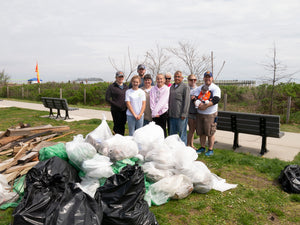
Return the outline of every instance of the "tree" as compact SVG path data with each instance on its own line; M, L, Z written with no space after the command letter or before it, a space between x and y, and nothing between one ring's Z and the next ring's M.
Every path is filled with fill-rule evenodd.
M171 56L165 54L166 49L162 48L157 44L156 47L156 49L152 49L146 52L146 61L145 63L147 67L147 70L150 71L150 72L154 79L155 77L158 73L162 72L163 69L167 69L166 68L171 57Z
M272 55L268 57L271 59L269 63L263 63L262 65L267 72L268 70L268 74L261 79L266 82L271 84L271 97L269 109L269 114L272 114L273 110L274 92L275 85L280 81L286 79L288 83L289 82L291 81L292 77L296 72L292 73L287 73L287 66L283 64L282 63L282 62L278 60L277 55L277 51L275 43L272 49L271 48Z
M0 71L0 85L1 85L5 86L8 82L10 80L10 76L7 75L3 69L1 73Z
M117 65L115 62L115 60L110 57L109 58L110 63L112 66L116 71L120 71L124 72L125 76L125 81L127 82L131 76L136 70L138 65L144 63L145 63L145 58L141 63L138 58L133 62L131 56L130 49L128 46L127 54L127 58L125 55L123 61L121 65ZM129 69L127 70L126 66L127 62L128 60Z
M193 44L189 42L179 42L179 47L177 48L167 48L167 50L173 54L179 59L183 62L188 69L190 74L194 74L200 79L203 77L201 76L210 66L210 56L208 55L203 55L201 56L196 46Z

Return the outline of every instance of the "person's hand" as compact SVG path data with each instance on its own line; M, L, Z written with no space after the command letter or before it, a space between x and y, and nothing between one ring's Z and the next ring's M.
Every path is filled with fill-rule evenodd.
M200 110L206 110L208 107L208 105L206 104L201 103L198 108Z
M184 120L185 118L186 117L181 117L181 120Z
M196 100L196 96L191 96L191 100Z
M138 115L136 118L136 120L140 120L141 119L141 115Z
M158 118L161 116L157 115L154 117Z

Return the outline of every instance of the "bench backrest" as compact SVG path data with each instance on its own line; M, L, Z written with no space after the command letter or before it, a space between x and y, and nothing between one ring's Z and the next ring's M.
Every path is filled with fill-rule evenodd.
M44 106L48 108L60 109L64 110L68 110L68 106L67 101L66 99L57 98L43 97L42 96L42 101Z
M280 133L280 116L276 115L269 115L249 113L245 113L225 111L219 111L218 114L217 129L236 132L240 133L244 133L258 135L264 135L270 137L276 137L278 138L282 136L282 133Z

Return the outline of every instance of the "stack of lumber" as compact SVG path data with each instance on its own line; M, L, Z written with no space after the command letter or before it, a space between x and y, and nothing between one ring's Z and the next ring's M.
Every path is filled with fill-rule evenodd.
M29 169L30 169L38 163L38 153L41 148L53 145L54 144L49 141L64 136L73 132L62 135L62 132L68 131L70 129L69 126L57 126L47 125L35 127L29 127L24 125L14 128L10 128L0 134L0 154L1 158L10 158L3 161L0 158L0 173L4 175L8 182L12 182L18 177L23 175L27 173Z

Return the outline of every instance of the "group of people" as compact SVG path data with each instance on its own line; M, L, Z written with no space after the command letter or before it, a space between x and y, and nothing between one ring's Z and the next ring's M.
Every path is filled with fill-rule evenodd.
M160 73L156 75L156 82L155 86L151 75L146 73L146 65L140 64L137 68L138 75L132 77L128 87L124 82L124 73L121 71L116 72L116 80L108 88L106 92L106 100L111 106L111 112L114 124L113 129L114 133L124 135L126 121L128 124L129 135L132 136L135 130L144 126L153 121L163 129L165 137L168 135L178 134L183 142L187 145L193 147L199 153L204 153L208 156L213 155L213 149L215 137L217 118L218 103L221 96L221 92L219 87L213 83L213 74L209 71L205 72L203 78L204 84L198 87L196 86L197 78L193 74L188 76L188 84L183 82L184 79L181 71L174 72L174 84L171 83L172 77L171 73L164 74ZM193 144L194 134L195 130L200 137L201 148L196 149ZM206 137L208 137L208 150L205 149ZM187 124L189 127L189 131L187 135Z

